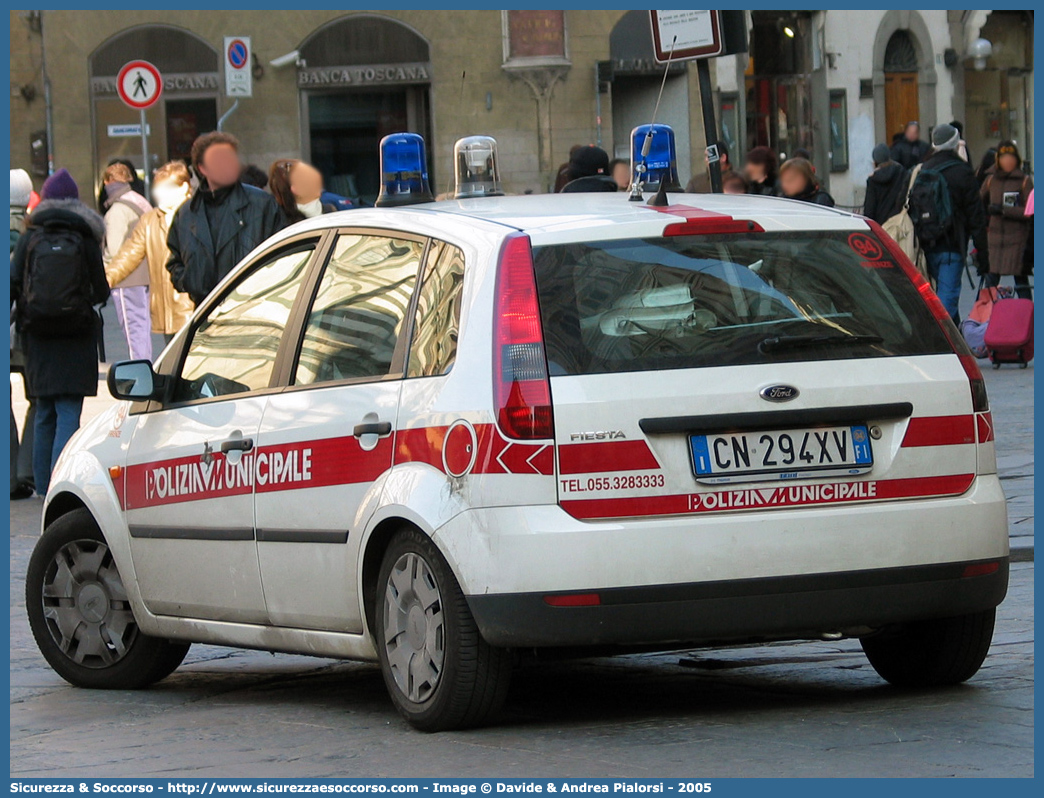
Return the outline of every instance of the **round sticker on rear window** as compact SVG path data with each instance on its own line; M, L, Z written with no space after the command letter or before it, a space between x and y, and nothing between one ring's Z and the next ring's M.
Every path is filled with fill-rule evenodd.
M883 255L882 249L879 243L869 236L862 233L853 233L848 238L848 243L851 249L864 259L873 261L881 259Z

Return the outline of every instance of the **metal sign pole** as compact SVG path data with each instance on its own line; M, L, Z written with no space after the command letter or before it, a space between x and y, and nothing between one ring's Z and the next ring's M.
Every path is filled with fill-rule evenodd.
M717 141L716 125L709 66L709 61L705 59L700 59L696 61L701 101L706 145L709 151L713 146L713 157L708 164L711 187L712 193L723 193L721 167L716 145Z
M149 167L149 156L147 138L146 110L144 108L140 110L142 146L144 166L144 182L146 194L146 199L150 199L151 171Z

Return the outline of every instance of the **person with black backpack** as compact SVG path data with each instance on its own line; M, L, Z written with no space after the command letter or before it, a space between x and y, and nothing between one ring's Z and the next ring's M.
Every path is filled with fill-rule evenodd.
M94 307L110 296L101 256L105 229L102 217L79 201L78 187L68 171L60 169L44 182L41 202L28 217L26 233L19 240L11 260L11 296L16 306L15 320L25 348L26 391L37 403L32 465L37 496L46 495L53 466L65 445L79 426L84 397L98 394L97 314Z
M979 186L972 167L956 153L961 137L955 128L947 124L936 126L932 133L933 149L926 161L913 169L906 205L918 240L925 254L929 273L936 284L936 292L946 309L958 324L961 280L970 237L976 249L977 269L980 274L988 274L989 268L985 215L979 192Z

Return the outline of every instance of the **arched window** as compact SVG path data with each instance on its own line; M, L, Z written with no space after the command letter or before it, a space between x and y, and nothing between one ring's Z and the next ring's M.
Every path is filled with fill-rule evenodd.
M147 54L147 59L163 73L176 74L217 72L219 68L219 53L205 41L191 32L179 28L162 25L146 25L127 29L113 36L100 45L90 57L90 73L92 77L115 77L123 65L129 61Z
M883 69L886 73L895 72L915 72L919 69L916 49L913 40L908 32L904 30L898 30L890 38L886 46Z
M308 68L418 62L427 62L430 58L430 50L427 41L409 27L392 19L368 14L353 14L333 21L319 28L303 41L298 49Z

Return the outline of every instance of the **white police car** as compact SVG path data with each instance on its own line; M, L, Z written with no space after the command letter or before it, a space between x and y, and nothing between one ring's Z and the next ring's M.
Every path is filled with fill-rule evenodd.
M141 688L173 672L193 641L379 662L395 706L418 729L437 730L479 724L501 705L518 652L547 648L607 652L799 638L857 636L876 671L896 685L946 685L969 679L984 660L1008 579L1006 507L996 471L992 423L982 376L934 293L876 224L831 209L759 197L672 195L666 207L632 202L622 193L482 198L338 213L303 222L267 241L219 286L154 366L134 361L113 367L109 389L122 401L77 433L56 469L27 579L27 611L38 646L56 672L76 686Z

